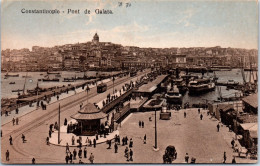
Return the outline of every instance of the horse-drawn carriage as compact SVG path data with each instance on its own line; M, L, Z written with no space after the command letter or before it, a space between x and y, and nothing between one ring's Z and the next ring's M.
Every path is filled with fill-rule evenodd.
M166 163L173 163L171 162L177 158L177 153L175 147L171 145L170 145L166 148L165 153L163 156L163 162Z

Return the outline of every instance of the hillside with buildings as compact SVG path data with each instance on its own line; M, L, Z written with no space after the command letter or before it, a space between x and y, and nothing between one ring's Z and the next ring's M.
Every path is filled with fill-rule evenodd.
M229 66L235 68L242 67L246 68L253 67L257 67L257 63L258 51L255 49L247 50L249 49L233 48L221 48L220 46L212 47L202 47L180 48L173 47L171 48L142 48L130 46L123 46L119 44L115 44L110 42L100 42L98 34L96 33L91 41L84 43L68 44L60 46L48 47L33 46L31 52L28 48L20 49L21 50L13 49L14 50L7 49L1 51L1 60L2 70L11 71L35 71L58 70L86 70L92 68L98 69L121 68L160 66L164 67L168 65L175 66L203 66L207 67L218 66Z

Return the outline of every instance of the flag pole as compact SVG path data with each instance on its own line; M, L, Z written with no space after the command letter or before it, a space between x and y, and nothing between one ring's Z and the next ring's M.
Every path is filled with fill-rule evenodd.
M60 102L59 104L59 108L58 111L59 109L58 122L58 144L60 144Z

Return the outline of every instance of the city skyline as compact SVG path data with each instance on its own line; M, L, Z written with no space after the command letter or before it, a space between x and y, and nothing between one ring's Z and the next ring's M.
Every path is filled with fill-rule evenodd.
M130 7L125 7L126 2L123 1L123 6L119 7L117 2L94 1L82 2L74 2L68 1L63 4L58 2L52 3L47 1L30 3L24 2L20 6L18 1L2 3L2 23L1 49L16 49L27 48L31 49L33 46L52 47L56 45L72 44L77 43L84 43L91 40L96 31L99 34L101 42L110 42L127 46L149 47L156 48L187 47L212 47L216 46L237 48L258 49L258 18L257 13L258 7L256 1L239 2L225 1L201 2L203 1L191 2L186 1L182 2L175 1L169 2L165 1L158 3L155 1L138 1L140 2L129 1ZM30 14L22 14L20 10L24 8L27 9L58 9L62 12L58 15ZM95 9L109 9L113 11L113 14L107 15L101 15L95 14ZM80 14L75 14L71 15L66 13L69 8L74 9L80 9ZM91 10L91 14L85 15L83 13L85 9Z

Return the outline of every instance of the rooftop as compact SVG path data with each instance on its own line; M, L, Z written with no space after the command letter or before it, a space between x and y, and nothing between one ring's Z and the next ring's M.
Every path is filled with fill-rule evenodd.
M148 83L141 86L137 91L138 92L146 92L150 93L157 89L157 85L161 83L166 76L167 75L163 75L159 76L154 80L152 82L148 82Z
M242 101L246 103L255 108L259 107L258 106L258 93L254 94L253 94L249 96L243 98Z
M83 109L78 111L79 112L71 116L71 118L78 120L89 120L102 119L106 117L107 115L100 110L98 110L95 105L91 103L87 103L89 104L85 105Z

